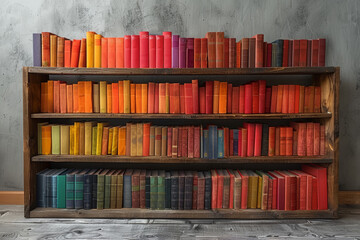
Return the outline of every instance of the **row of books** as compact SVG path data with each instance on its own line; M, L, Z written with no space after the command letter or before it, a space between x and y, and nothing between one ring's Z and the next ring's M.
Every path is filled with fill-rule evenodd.
M152 82L139 84L132 83L128 80L124 80L113 83L108 83L104 80L97 83L90 81L82 81L72 84L68 84L64 82L51 80L41 83L41 112L56 113L146 113L191 114L224 114L229 113L233 114L284 113L321 113L321 86L283 85L266 87L266 80L255 81L242 85L238 85L217 81L206 81L204 86L199 86L198 80L194 80L190 83L156 83Z
M86 38L70 40L48 32L33 33L33 66L54 67L122 68L249 68L262 67L325 66L326 39L315 39L309 40L305 39L297 40L280 39L270 43L264 42L264 34L258 34L250 38L243 38L236 43L236 38L224 38L224 32L208 32L204 38L184 38L166 31L161 35L151 35L146 30L136 35L128 35L116 38L105 38L101 35L94 32L86 32Z
M83 122L75 122L74 125L53 125L45 123L38 123L38 153L45 155L54 154L69 155L109 155L132 156L145 156L203 158L214 159L235 156L247 157L260 156L314 156L325 155L325 127L319 123L291 123L291 127L270 127L266 124L250 123L245 123L237 129L232 129L210 125L205 128L201 126L183 126L179 127L167 126L153 126L149 123L128 123L124 126L109 126L105 123Z
M80 209L101 209L134 208L188 210L230 209L295 210L322 210L327 209L327 168L312 164L310 165L302 165L302 170L279 170L267 171L255 170L217 169L206 171L176 171L132 169L46 169L36 174L37 190L37 207Z

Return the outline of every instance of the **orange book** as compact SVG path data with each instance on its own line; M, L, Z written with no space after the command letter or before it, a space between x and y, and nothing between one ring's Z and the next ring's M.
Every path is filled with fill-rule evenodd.
M142 143L143 148L142 152L143 156L149 156L150 139L150 123L144 123L143 126L143 145Z
M159 83L159 113L166 113L166 83Z
M130 99L131 113L136 113L136 84L132 84L134 83L130 84ZM125 90L124 93L126 93Z
M52 152L51 145L52 147L52 141L51 143L52 135L51 125L44 125L46 126L41 126L41 143L42 155L50 155Z
M71 53L72 41L70 40L65 40L64 47L64 67L71 67Z
M170 113L170 105L169 107L170 99L170 85L171 84L167 83L165 85L165 113Z
M56 67L57 65L57 36L55 35L50 35L50 67Z
M295 113L295 102L296 90L296 86L294 85L289 85L289 98L288 113Z
M73 84L72 86L71 84L66 86L67 88L67 94L66 92L67 98L67 113L73 113Z
M147 84L141 84L142 93L141 96L142 103L141 104L141 113L146 113L148 112L147 108L148 104L147 102L148 98L147 94L148 94Z
M268 145L269 143L268 148L268 156L275 156L275 135L276 127L269 127L269 140Z
M65 43L65 39L62 37L58 37L57 40L57 52L56 57L57 55L56 66L59 67L64 67L64 53Z
M213 96L213 113L215 114L219 113L219 94L220 82L218 81L214 81Z
M61 83L60 86L60 113L66 113L67 111L67 88L66 83Z
M320 113L321 111L321 87L317 86L315 86L314 95L314 112L316 113Z
M108 38L101 38L101 67L104 68L108 68Z
M224 32L216 32L216 68L223 68L224 66Z
M276 113L282 113L283 97L283 93L284 85L278 85L277 92L277 98Z
M60 113L60 81L54 81L54 113Z
M208 32L206 35L206 37L208 41L208 67L211 68L216 68L216 32Z
M142 84L136 84L136 113L142 113Z
M110 84L112 85L112 113L119 113L119 88L118 83L114 83Z
M111 84L107 84L107 93L106 97L107 95L106 101L107 99L107 113L112 113L112 86Z
M50 37L51 33L49 32L42 32L41 37L42 41L42 52L41 50L42 58L42 67L49 67L50 65Z
M124 38L116 38L116 68L124 68Z
M281 112L284 113L288 113L289 107L289 85L283 85L283 90L282 105Z
M79 101L78 92L78 84L73 84L73 110L74 113L79 113L79 103L78 99Z
M115 68L116 66L116 38L108 38L108 68Z
M119 106L119 113L124 113L124 94L123 81L119 81L118 84L118 90Z
M80 48L79 61L78 66L79 68L83 68L86 67L86 38L82 38L84 39L81 39Z
M41 82L41 112L44 113L48 112L48 83L46 82Z
M226 82L220 82L219 89L219 109L218 113L221 114L227 113L227 87L228 83Z
M78 99L79 113L84 113L85 111L85 82L83 81L79 81L78 84Z
M124 156L126 152L126 127L121 127L119 128L118 139L118 155Z
M94 66L94 38L95 32L89 31L87 32L86 33L86 67L89 68L93 68Z
M48 84L48 101L47 99L48 105L47 103L48 108L47 112L49 113L53 113L54 111L54 81L50 80L49 79L47 86Z
M94 66L95 68L99 68L103 66L101 64L102 52L102 47L101 42L102 36L99 34L95 34L94 37Z
M78 40L74 39L72 43L71 50L71 58L70 67L75 68L73 67L78 67L79 62L80 48L81 40Z
M303 113L304 111L304 106L305 92L305 88L304 86L300 86L299 99L299 113Z
M101 155L107 155L108 151L108 147L109 133L109 127L104 127L103 129L102 144L102 148Z
M87 113L92 113L93 111L93 88L92 81L85 81L84 84L84 112Z
M123 90L124 98L124 113L130 113L131 111L131 97L130 84L130 80L124 80L123 82L123 86L124 92Z

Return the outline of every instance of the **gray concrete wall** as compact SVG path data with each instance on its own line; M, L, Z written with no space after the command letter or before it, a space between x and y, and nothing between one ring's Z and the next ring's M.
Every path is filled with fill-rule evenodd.
M0 146L0 190L23 190L22 93L22 66L32 66L32 32L50 31L69 38L82 38L89 29L107 36L121 36L125 34L135 34L142 30L148 30L153 34L168 30L183 36L202 37L209 31L225 31L226 35L234 36L238 39L255 35L257 33L264 33L266 42L280 38L316 38L323 37L327 39L327 66L341 66L340 115L340 190L360 190L360 138L358 121L360 116L359 92L360 82L359 50L360 18L360 1L356 0L348 1L336 0L310 1L271 0L265 1L255 0L214 0L210 1L200 0L175 1L135 0L122 1L110 0L95 1L15 0L2 0L0 8Z

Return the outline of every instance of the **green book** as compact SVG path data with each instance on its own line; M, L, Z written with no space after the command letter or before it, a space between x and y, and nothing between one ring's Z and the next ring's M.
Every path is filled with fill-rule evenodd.
M103 209L104 207L104 196L105 180L105 176L109 170L108 169L104 169L99 175L98 173L97 180L97 209Z
M75 200L74 202L75 196L74 198L75 192L74 194L75 187L75 183L74 185L75 179L75 174L80 170L75 170L66 174L66 208L70 208L71 209L75 208Z
M83 205L84 199L84 174L85 174L90 170L88 169L84 169L86 170L79 171L79 172L75 174L74 191L74 195L75 209L80 209L84 208L84 203Z
M57 208L66 208L66 174L68 174L70 172L74 171L73 169L69 169L64 172L60 173L62 174L57 175Z
M37 140L38 146L38 153L39 155L42 154L42 134L41 127L48 124L48 122L44 122L42 123L38 123L37 135L38 137L37 136L38 142Z
M117 175L116 195L116 208L122 208L123 204L123 180L124 170L120 170L118 174Z
M156 170L152 170L150 178L150 209L157 209L157 205L158 201L157 199L158 195L158 171Z
M104 209L110 208L111 189L111 178L115 171L117 170L110 170L105 176L104 194Z
M52 137L51 141L52 147L52 154L60 154L60 125L53 125L52 127L51 125Z
M117 196L116 192L117 185L118 175L121 171L122 170L117 170L111 175L110 192L110 208L114 209L115 207L116 209L116 200Z
M165 209L165 170L160 170L158 173L158 189L157 204L157 208L160 209Z
M97 127L93 127L92 130L92 147L91 151L92 150L91 154L94 155L96 155L97 141Z

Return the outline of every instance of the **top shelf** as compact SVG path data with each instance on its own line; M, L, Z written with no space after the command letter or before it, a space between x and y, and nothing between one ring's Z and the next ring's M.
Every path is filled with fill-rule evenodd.
M157 68L153 69L131 68L66 68L44 67L23 67L30 73L38 74L61 75L291 75L300 74L304 75L323 74L328 74L335 73L337 67L280 67L258 68L193 68L181 68L183 69L175 68Z

